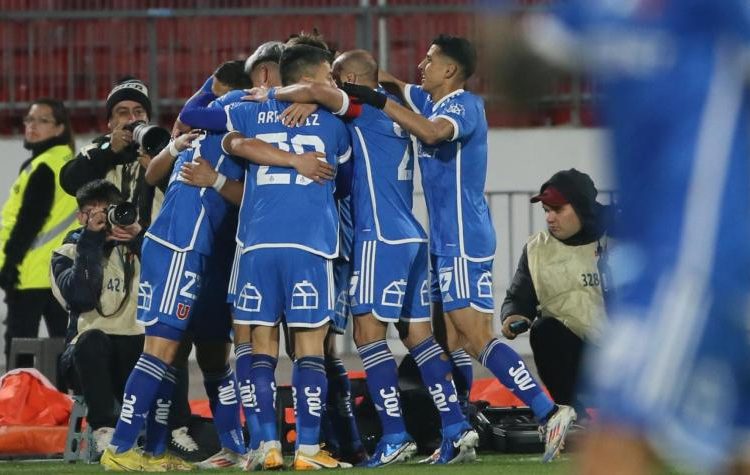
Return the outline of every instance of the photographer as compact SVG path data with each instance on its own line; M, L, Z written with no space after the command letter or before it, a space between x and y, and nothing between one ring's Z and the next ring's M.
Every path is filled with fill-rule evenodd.
M151 106L147 86L139 80L132 78L127 78L115 85L106 100L107 123L110 133L96 138L88 145L82 148L78 155L61 170L61 185L66 192L74 196L83 185L93 180L105 178L119 188L124 199L133 203L137 206L140 223L144 228L150 223L155 193L154 188L146 183L144 179L145 168L150 160L150 156L140 149L134 138L133 129L137 122L149 122L151 113Z
M118 414L114 401L121 403L124 385L140 354L144 340L144 328L136 322L136 309L140 267L141 225L137 222L134 207L128 203L124 203L116 186L105 180L95 180L81 187L76 196L78 207L77 218L82 227L71 232L52 256L52 289L56 299L69 310L68 345L61 359L61 369L69 385L83 394L88 408L88 421L94 432L97 450L103 451L109 443Z
M531 198L532 203L541 202L545 213L548 230L532 235L527 242L502 306L501 315L503 335L510 339L530 329L530 343L540 377L557 404L573 404L579 408L575 391L585 344L597 343L606 317L604 297L605 261L608 239L605 234L610 208L596 202L597 190L590 176L575 169L559 171L542 185L539 194Z

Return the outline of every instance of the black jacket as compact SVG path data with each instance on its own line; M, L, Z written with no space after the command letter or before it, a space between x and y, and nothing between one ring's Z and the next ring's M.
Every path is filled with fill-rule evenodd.
M137 144L133 143L117 154L110 148L110 135L104 135L94 139L90 145L83 148L75 157L62 168L60 178L62 188L69 194L74 196L82 186L96 179L104 179L110 171L120 168L121 190L129 190L133 179L137 181L132 194L128 192L122 192L123 199L132 202L138 207L140 224L145 228L149 225L154 194L154 188L145 182L145 172L141 169L137 174L130 173L128 168L120 165L132 164L138 160L138 151Z

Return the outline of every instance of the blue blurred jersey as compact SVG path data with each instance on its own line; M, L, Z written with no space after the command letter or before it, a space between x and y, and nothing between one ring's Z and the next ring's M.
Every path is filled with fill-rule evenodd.
M600 417L644 430L667 458L675 456L688 462L692 471L713 472L729 459L750 427L750 349L747 338L747 307L750 290L750 177L748 137L747 50L750 33L750 8L745 0L645 0L624 2L569 1L555 19L540 20L530 32L540 42L539 51L553 56L574 51L591 70L601 88L603 118L609 128L620 211L613 232L618 238L609 260L616 287L614 311L600 351L592 359L593 388Z
M484 193L487 167L487 123L482 99L466 90L457 90L435 103L420 86L407 85L404 92L407 101L412 109L430 119L441 118L453 123L454 134L451 138L435 146L428 146L419 142L418 155L430 224L430 252L435 255L462 257L475 262L493 260L496 246L495 234Z
M414 166L413 149L411 136L383 112L368 105L363 105L361 115L349 123L355 160L352 193L355 211L355 228L356 240L377 240L391 244L398 244L412 242L427 242L427 237L422 227L412 213L413 197L413 174Z
M179 180L179 172L183 164L190 162L195 157L202 157L218 171L233 180L241 179L244 172L242 166L221 150L222 135L207 135L195 140L194 147L182 151L176 159L162 206L157 216L145 234L154 241L176 251L187 251L194 250L205 255L211 254L216 234L221 227L231 206L214 188L201 188L186 184Z
M603 119L610 130L618 195L623 208L617 237L636 244L640 256L628 266L671 267L680 259L686 259L683 264L708 270L715 258L722 260L721 271L713 275L717 287L746 286L750 275L747 271L748 238L745 214L747 195L747 98L745 86L746 62L743 58L750 36L749 8L745 2L734 0L688 0L632 1L618 7L611 2L579 1L568 2L558 15L560 23L599 82L605 99L602 105ZM649 271L651 281L654 285L660 276ZM650 291L642 295L644 303L650 300ZM695 193L695 203L686 198Z
M321 185L312 182L292 169L254 165L248 161L243 199L237 237L243 248L243 252L261 248L298 248L330 259L339 255L339 219L337 206L333 194L335 187L334 180ZM246 137L259 139L274 145L282 150L297 153L316 150L325 154L325 160L335 166L348 160L351 154L349 135L345 125L330 112L320 109L309 117L306 124L299 127L286 127L277 118L290 104L281 101L272 100L262 103L246 102L227 106L227 130L240 132Z

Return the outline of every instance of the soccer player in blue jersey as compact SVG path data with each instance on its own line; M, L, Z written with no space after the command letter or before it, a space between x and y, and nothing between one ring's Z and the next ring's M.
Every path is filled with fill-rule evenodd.
M250 165L246 171L245 194L240 211L238 240L244 245L236 276L237 293L234 306L236 323L250 325L254 344L252 365L259 418L263 432L264 468L278 468L283 464L276 422L274 373L278 355L279 322L282 315L293 334L296 358L293 369L292 382L297 418L297 447L292 468L300 470L351 466L333 458L319 446L320 424L327 389L323 344L334 309L334 291L332 259L339 254L338 217L332 182L319 185L304 177L276 167ZM334 166L347 161L352 151L345 126L329 112L321 110L309 116L304 125L288 128L278 119L289 104L270 97L265 103L248 102L227 108L229 133L223 141L225 152L238 154L249 136L266 141L284 150L314 150L325 156L320 159ZM331 84L330 54L322 49L308 46L295 46L284 50L280 63L282 84L291 84L305 80Z
M354 271L350 285L351 310L355 316L355 339L366 370L368 387L382 423L383 436L366 466L377 467L407 460L417 450L413 440L407 433L400 407L396 364L385 340L388 323L398 326L405 344L414 357L441 417L444 441L438 463L456 463L474 459L477 434L471 430L460 409L455 389L450 377L448 358L433 338L430 326L427 235L412 213L413 174L412 138L381 111L366 105L349 124L355 164L352 194L354 213ZM334 74L339 81L358 84L370 89L377 89L377 64L367 51L356 50L343 53L334 63ZM332 110L342 109L348 100L341 90L320 84L300 84L279 89L274 92L277 98L299 101L315 101Z
M482 99L464 89L465 83L474 72L477 56L472 45L464 38L441 35L434 40L419 67L423 82L418 86L396 81L412 111L379 92L357 86L344 88L365 102L381 109L405 130L417 137L420 168L430 222L430 257L434 278L438 280L443 308L451 324L465 343L464 348L490 370L499 380L532 409L545 434L544 461L549 461L557 455L570 425L575 419L575 411L568 406L556 405L543 391L517 353L493 335L492 324L494 306L492 288L492 266L495 250L495 235L484 194L487 163L487 126Z
M348 198L339 198L341 218L340 231L342 243L339 257L334 260L334 278L336 282L337 304L326 342L325 363L329 387L325 421L326 441L329 449L341 455L346 461L359 462L367 456L360 439L352 407L350 383L343 363L337 355L334 336L345 331L349 311L348 298L341 298L346 295L351 267L351 222ZM296 44L305 44L329 51L320 36L302 34L295 37L286 45L279 42L267 42L258 47L245 63L245 71L250 77L254 87L274 87L281 86L278 63L284 47ZM226 131L227 112L222 108L204 107L208 100L214 99L215 80L220 78L218 70L188 102L179 116L183 124L215 131ZM255 419L254 402L250 372L251 349L249 325L235 326L235 353L237 357L237 376L241 391L243 408L248 421ZM314 105L297 103L289 106L281 115L308 115L316 110ZM244 90L233 90L215 101L225 105L237 100L246 94ZM260 436L256 429L257 424L249 424L251 436L251 448L255 450ZM227 298L230 303L234 301L234 285L237 281L233 278ZM287 354L294 359L293 340L287 340ZM259 458L251 457L247 467L252 468L260 463ZM222 190L235 185L230 179ZM339 177L340 184L345 182L345 177ZM238 250L234 260L240 259Z
M192 313L201 310L203 318L214 311L220 314L220 309L200 308L205 301L210 281L203 283L204 277L219 275L212 265L220 261L216 238L217 233L230 232L228 205L213 189L199 188L183 184L178 178L181 165L199 155L230 177L239 178L243 170L220 152L221 135L205 136L195 147L179 153L171 145L167 154L179 157L160 213L147 232L142 252L145 258L140 281L138 300L138 319L147 327L144 351L126 384L123 407L112 441L102 458L102 464L111 469L139 470L143 468L180 468L164 451L163 438L157 430L147 430L146 453L154 456L144 457L133 449L138 434L146 419L149 427L166 426L161 415L168 407L174 384L172 362ZM245 450L239 426L234 377L227 363L229 325L222 325L221 319L212 322L205 319L194 329L199 363L204 373L206 387L212 406L222 447L240 456ZM310 176L318 176L322 167L315 153L291 154L258 140L253 140L252 159L268 165L309 164ZM150 409L155 400L159 410Z
M750 423L750 354L747 304L750 291L750 223L749 108L747 53L750 42L750 8L744 0L642 0L622 3L570 1L557 14L532 18L522 26L530 49L555 64L582 66L590 69L607 100L601 103L602 117L609 130L620 213L615 227L618 244L609 259L616 290L610 325L590 360L590 382L599 421L583 451L582 473L653 473L657 459L679 465L695 473L750 473L747 440Z

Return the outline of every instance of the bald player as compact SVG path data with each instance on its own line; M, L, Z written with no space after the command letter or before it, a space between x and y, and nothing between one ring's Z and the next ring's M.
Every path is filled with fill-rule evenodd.
M378 109L364 104L356 117L348 123L355 158L352 203L354 211L354 269L349 288L354 324L355 339L367 376L368 388L382 424L383 435L366 466L375 467L406 461L416 452L416 445L405 427L398 390L397 364L385 340L389 323L396 325L403 342L415 359L441 418L443 438L440 454L432 463L455 463L474 460L478 437L462 414L452 379L449 359L434 339L430 324L427 235L412 213L414 159L411 136ZM355 50L342 54L334 63L334 76L340 83L350 82L386 93L377 83L377 64L367 51ZM340 89L313 84L297 84L272 91L277 99L299 102L316 102L333 111L346 109L350 100Z

